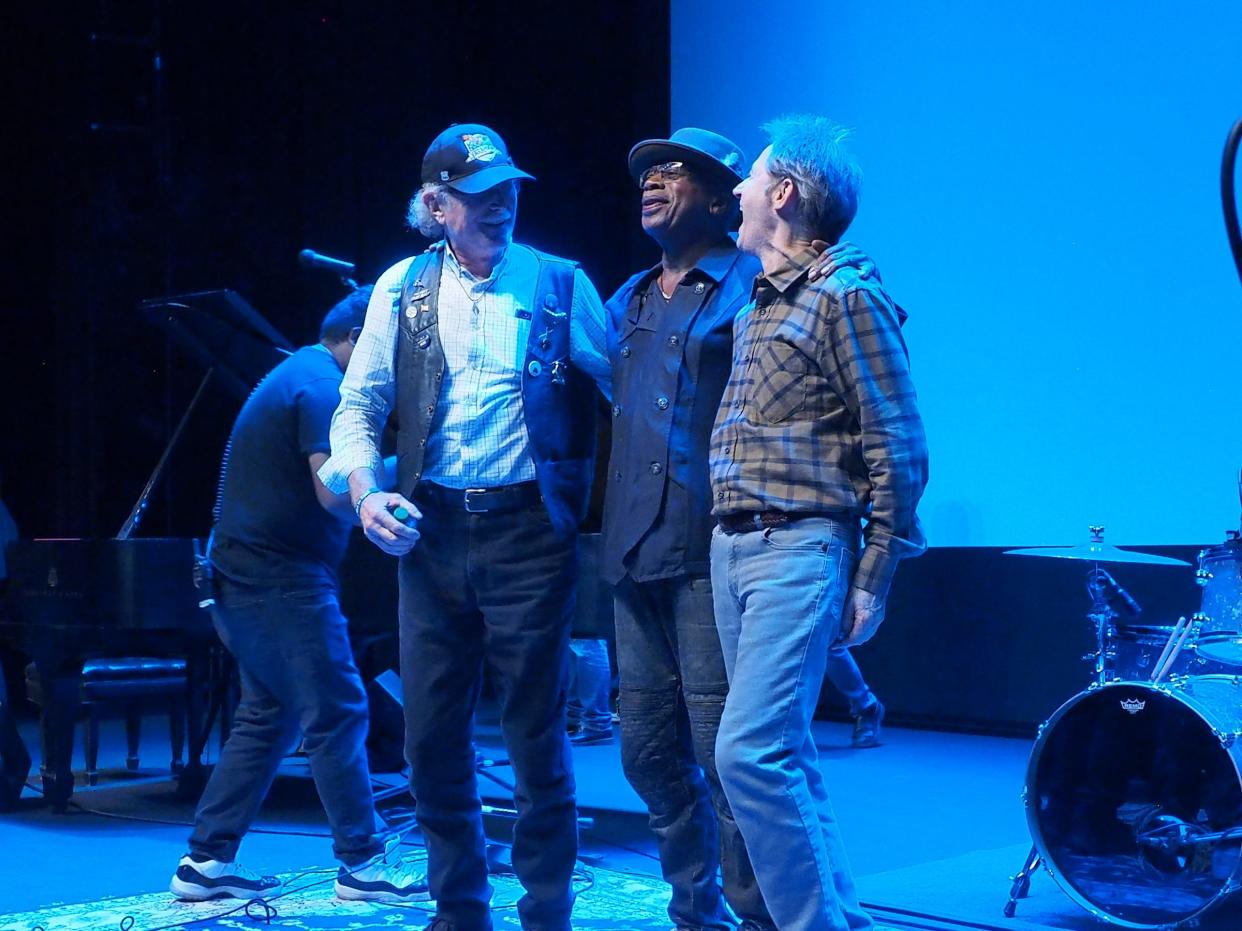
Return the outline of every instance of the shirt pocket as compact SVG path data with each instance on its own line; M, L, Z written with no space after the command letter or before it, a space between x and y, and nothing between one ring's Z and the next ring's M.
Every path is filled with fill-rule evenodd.
M492 377L513 377L523 369L529 334L529 323L514 318L497 316L494 320L483 320L483 325L473 334L470 365Z
M748 400L748 407L761 423L778 424L796 418L805 412L807 405L808 377L810 373L809 359L790 340L778 330L769 337L754 343L750 368L751 396Z

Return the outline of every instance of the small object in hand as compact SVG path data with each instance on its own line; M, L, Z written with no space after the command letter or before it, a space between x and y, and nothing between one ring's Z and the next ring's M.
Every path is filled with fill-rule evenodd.
M399 505L392 510L393 517L404 525L412 527L415 523L413 516L407 509Z

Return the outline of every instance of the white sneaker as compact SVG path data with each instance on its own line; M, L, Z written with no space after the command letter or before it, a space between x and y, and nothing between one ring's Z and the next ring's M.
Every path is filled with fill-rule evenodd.
M424 873L404 861L401 855L401 836L393 834L386 840L383 854L355 868L340 867L335 884L335 893L338 898L349 900L401 902L430 900L429 887Z
M235 863L214 860L196 861L188 854L183 856L169 886L171 892L179 899L190 901L202 901L220 897L255 898L265 895L280 887L280 881L275 876L260 876L252 871Z

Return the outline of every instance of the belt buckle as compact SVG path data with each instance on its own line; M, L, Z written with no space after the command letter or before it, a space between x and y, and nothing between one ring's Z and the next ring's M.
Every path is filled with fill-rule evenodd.
M487 488L465 488L463 501L466 512L471 513L487 513L490 509L486 507L482 507L476 508L472 506L471 500L471 496L477 494L486 494Z

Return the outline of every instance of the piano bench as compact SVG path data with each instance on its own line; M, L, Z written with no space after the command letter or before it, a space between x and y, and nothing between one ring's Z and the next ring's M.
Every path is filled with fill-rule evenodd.
M173 772L181 772L186 733L187 711L187 680L185 660L147 657L109 657L88 660L83 664L80 697L87 723L85 747L87 785L96 785L98 781L99 723L110 712L118 711L124 715L127 741L127 768L135 771L139 766L139 747L142 711L152 705L168 711ZM42 700L39 678L32 663L27 669L27 692L29 700L41 706Z

